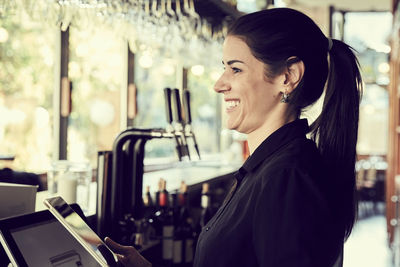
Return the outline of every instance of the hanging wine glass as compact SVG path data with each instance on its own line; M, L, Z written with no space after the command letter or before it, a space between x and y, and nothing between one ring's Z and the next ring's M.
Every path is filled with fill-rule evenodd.
M74 15L73 20L71 23L73 25L77 28L81 30L84 30L88 32L92 32L93 22L93 18L92 14L94 7L93 3L88 3L83 0L75 2L76 12Z
M199 15L196 11L194 0L174 0L174 9L172 0L52 0L17 0L13 1L5 0L0 0L0 16L4 15L5 10L12 8L15 3L26 10L32 18L37 19L48 24L59 25L64 32L70 25L90 32L105 26L112 27L117 37L127 40L132 51L137 51L142 44L147 49L152 49L170 57L174 57L188 65L209 58L209 54L220 50L219 46L226 33L226 24L217 28Z
M61 0L59 1L60 5L60 9L61 13L60 19L61 21L60 26L62 31L66 31L71 23L72 21L75 9L74 4L67 0Z
M47 0L44 5L43 7L42 14L43 22L46 24L50 24L51 26L55 26L59 27L61 22L60 16L61 10L60 5L56 2L53 1L55 0Z
M129 49L130 49L132 53L136 53L138 49L138 42L137 37L138 33L137 24L139 24L139 20L140 14L142 8L140 4L140 1L130 0L129 3L129 7L127 7L127 12L125 20L126 25L126 29L125 38L128 42Z

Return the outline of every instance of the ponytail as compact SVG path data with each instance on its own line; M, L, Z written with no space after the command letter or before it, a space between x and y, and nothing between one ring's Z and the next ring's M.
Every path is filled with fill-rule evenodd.
M335 210L344 227L345 235L345 240L349 235L356 219L357 207L355 180L356 145L358 132L359 106L362 93L362 81L358 61L351 47L338 40L332 40L333 44L329 53L330 57L330 65L322 111L320 115L310 127L312 139L316 142L324 160L328 172L333 174L334 183L341 197L336 197L337 200Z

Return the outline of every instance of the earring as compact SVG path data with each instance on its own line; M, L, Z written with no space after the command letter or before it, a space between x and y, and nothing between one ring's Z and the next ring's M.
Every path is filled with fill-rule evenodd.
M284 103L288 103L289 101L289 95L291 94L287 93L287 90L284 91L286 92L284 92L280 101L280 102Z

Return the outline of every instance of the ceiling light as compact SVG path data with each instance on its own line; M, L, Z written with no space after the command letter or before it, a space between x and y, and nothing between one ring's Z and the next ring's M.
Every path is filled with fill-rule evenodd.
M144 52L142 56L140 57L139 61L139 65L143 68L148 68L152 67L153 63L153 59L150 53L148 52Z
M200 65L195 65L191 67L191 71L193 75L198 76L199 76L203 75L204 71L204 66Z
M383 62L379 64L378 67L378 71L382 73L388 73L390 69L390 67L388 63L387 62Z

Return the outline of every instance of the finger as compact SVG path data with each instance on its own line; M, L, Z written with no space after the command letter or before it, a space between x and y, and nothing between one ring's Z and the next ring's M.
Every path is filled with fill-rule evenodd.
M133 250L134 252L134 248L130 246L124 246L117 243L108 237L106 237L105 240L105 242L110 248L112 250L116 253L123 254L129 253L130 252L131 254Z
M120 254L116 254L117 258L117 260L123 264L124 265L126 265L127 264L126 257L124 257L124 256Z

